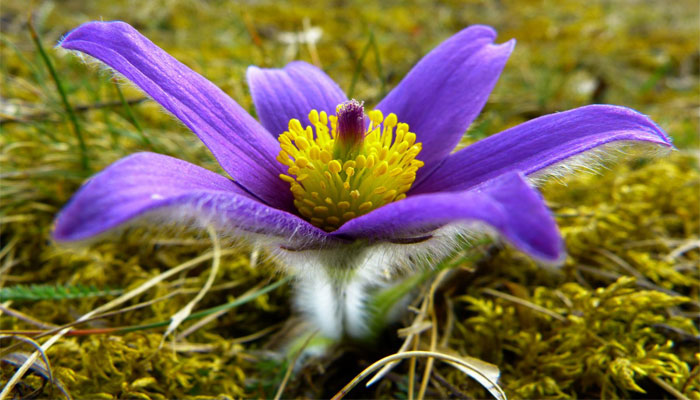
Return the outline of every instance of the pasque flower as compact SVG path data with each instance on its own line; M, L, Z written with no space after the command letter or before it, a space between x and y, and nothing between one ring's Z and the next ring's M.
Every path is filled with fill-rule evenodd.
M247 78L260 123L221 90L162 50L124 22L90 22L70 32L60 44L63 49L79 51L100 60L130 80L198 135L232 179L165 155L143 152L121 159L90 179L56 218L54 237L58 242L85 240L136 219L152 217L216 227L219 231L246 236L265 246L298 276L297 304L326 337L365 336L367 291L391 283L391 270L409 265L422 254L440 254L449 249L456 236L486 227L536 259L556 264L564 256L563 243L553 219L542 198L528 181L581 161L586 152L634 142L671 147L670 139L653 121L631 109L608 105L591 105L534 119L453 152L457 143L484 106L516 42L494 43L496 32L485 25L466 28L435 48L371 111L365 112L363 104L349 99L322 70L303 62L293 62L281 69L248 68Z

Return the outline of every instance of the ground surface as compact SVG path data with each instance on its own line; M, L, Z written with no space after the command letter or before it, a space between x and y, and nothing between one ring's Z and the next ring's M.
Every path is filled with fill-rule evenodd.
M148 2L28 2L5 0L0 6L1 39L0 68L0 272L2 333L28 336L65 324L171 268L205 254L199 265L159 283L120 308L146 302L142 307L76 326L72 336L62 338L46 352L54 375L74 398L274 397L288 366L265 349L290 314L286 283L189 332L202 318L186 322L160 348L164 327L140 326L167 320L193 298L209 276L212 242L205 233L172 234L161 230L137 230L88 247L66 248L49 241L53 217L88 176L125 155L149 149L221 171L196 137L131 86L118 86L131 106L124 105L110 75L52 47L70 29L86 21L122 19L225 90L247 110L254 112L244 77L247 65L279 67L296 58L317 63L352 96L375 105L429 49L467 25L479 23L496 27L499 43L516 37L518 44L485 110L470 129L465 144L540 115L593 103L624 104L650 116L672 136L679 150L666 158L625 160L595 175L583 173L542 188L566 239L569 256L562 270L546 270L512 249L484 245L458 253L466 254L434 293L425 288L417 300L433 298L423 315L435 327L422 332L412 348L480 358L501 368L501 385L510 398L614 397L631 398L700 398L698 359L698 287L700 174L698 170L698 3L693 1L654 2L620 1L548 1L386 2L382 6L350 1L317 3L160 1ZM350 347L337 350L333 358L312 363L287 383L283 397L330 397L371 363L399 349L398 326L390 328L376 349ZM198 311L244 297L282 279L272 261L251 262L251 248L226 246L213 289L197 304ZM352 390L350 397L413 397L419 393L427 362L420 358L413 367L406 361L373 387ZM487 397L479 384L447 364L434 363L424 392L427 397ZM88 168L84 168L74 126L26 25L30 13L86 141ZM61 397L61 390L36 374L25 377L14 389L13 396ZM318 27L323 32L315 46L284 44L281 35ZM2 360L14 362L33 348L15 338L4 338ZM0 382L7 382L16 369L10 362L1 362ZM65 286L64 293L45 286L21 290L28 284ZM415 313L403 322L410 326Z

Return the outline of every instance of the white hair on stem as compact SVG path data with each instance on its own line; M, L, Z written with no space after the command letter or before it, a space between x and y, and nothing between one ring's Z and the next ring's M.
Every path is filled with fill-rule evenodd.
M528 175L530 182L538 186L542 184L547 180L551 178L563 184L566 184L563 178L578 172L584 172L594 174L599 174L601 170L609 169L609 166L620 159L626 158L649 157L657 157L667 155L673 148L661 146L655 143L647 142L624 140L611 142L565 159L555 164Z
M139 92L146 98L158 104L158 109L162 114L167 116L179 125L189 131L192 131L185 123L168 110L150 95L129 79L119 72L100 60L78 50L71 50L60 47L64 39L63 37L55 48L60 54L70 54L76 57L89 68L93 68L99 71L98 75L103 76L120 86L131 88Z
M428 239L408 244L401 244L385 242L369 243L358 246L349 245L344 247L315 250L292 251L279 248L271 249L274 256L295 274L297 282L296 308L319 329L324 336L337 339L345 335L358 339L371 335L369 306L371 294L399 283L409 274L421 268L432 268L433 261L442 259L459 246L460 240L493 235L494 230L481 223L467 221L449 225L432 232ZM401 306L407 303L402 298L386 315L387 323L397 320L403 313Z

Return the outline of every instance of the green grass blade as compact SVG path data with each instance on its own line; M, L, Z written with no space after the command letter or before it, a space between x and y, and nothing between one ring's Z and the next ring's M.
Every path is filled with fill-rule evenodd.
M292 277L289 276L259 290L234 300L230 302L191 314L183 320L183 322L204 317L217 312L234 308L249 302L262 295L274 290L290 281ZM169 318L168 320L117 329L117 333L125 333L167 326L171 321Z
M127 115L127 117L131 123L135 128L139 134L144 145L146 145L150 150L155 151L155 149L152 143L145 134L140 124L136 118L130 106L122 92L118 82L116 79L111 80L113 83L119 98Z
M359 78L363 63L369 51L371 45L373 41L374 34L370 30L369 39L363 48L360 56L357 61L353 74L350 86L347 93L348 98L352 98L354 93L356 84Z
M84 139L80 125L73 109L68 100L58 75L42 45L39 36L34 28L30 18L28 21L28 27L33 41L53 80L61 98L62 102L71 122L75 134L79 144L81 155L81 165L84 170L90 170L87 147Z
M376 38L372 33L370 37L371 42L376 64L377 72L380 82L380 98L384 98L386 94L386 82L382 68L381 57Z

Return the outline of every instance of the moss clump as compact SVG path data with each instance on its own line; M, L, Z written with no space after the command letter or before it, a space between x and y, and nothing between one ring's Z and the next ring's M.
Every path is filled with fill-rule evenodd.
M181 344L179 352L175 352L167 341L161 348L162 334L135 332L119 336L92 336L83 340L67 339L54 346L48 354L52 360L59 360L55 370L56 376L72 389L73 396L81 398L97 398L162 399L193 397L212 398L223 396L234 398L244 397L245 366L250 368L250 363L245 359L242 346L220 337L211 337L205 355L189 355L197 352L196 346L187 352L187 345Z
M506 301L470 296L458 298L468 304L468 309L475 314L463 321L470 333L459 339L466 341L465 347L473 349L472 354L496 361L503 371L502 383L508 393L517 398L568 398L573 397L630 398L632 391L647 393L641 385L654 392L659 392L647 378L663 379L690 397L700 396L700 386L690 378L690 361L694 358L690 346L676 343L667 336L669 329L677 329L697 336L697 330L690 319L668 315L668 309L688 304L689 299L637 288L633 277L622 277L611 285L593 290L587 289L576 283L568 282L556 288L536 287L529 301L556 313L563 318L558 319ZM492 348L483 344L493 343Z

